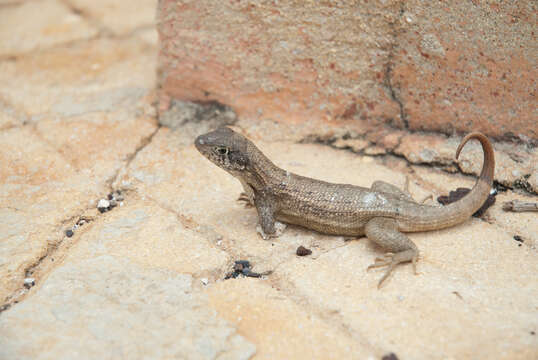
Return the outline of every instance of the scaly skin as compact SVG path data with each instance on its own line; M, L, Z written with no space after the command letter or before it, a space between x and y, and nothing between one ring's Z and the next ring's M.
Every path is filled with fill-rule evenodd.
M390 184L380 181L374 182L371 188L367 188L345 184L334 184L297 175L278 168L248 139L228 128L224 127L200 136L195 141L196 148L211 161L237 178L243 185L248 201L256 206L261 226L260 232L263 237L278 236L281 225L278 221L302 226L322 233L349 236L365 236L389 251L368 268L387 266L387 271L380 281L379 287L398 263L411 261L415 265L419 252L415 244L403 233L441 229L459 224L467 219L482 206L489 195L494 175L494 155L492 145L484 135L479 133L471 133L462 140L456 152L456 159L469 139L477 139L481 143L484 154L484 162L480 176L470 193L458 201L443 207L419 204L407 193Z

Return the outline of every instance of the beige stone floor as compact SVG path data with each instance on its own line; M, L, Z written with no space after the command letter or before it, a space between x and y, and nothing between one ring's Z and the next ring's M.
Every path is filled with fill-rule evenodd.
M156 0L114 1L62 0L1 0L0 9L0 267L0 359L141 359L379 359L393 352L400 359L529 359L538 357L538 220L536 214L502 212L501 203L512 198L529 199L533 196L508 191L499 194L483 220L474 218L452 229L409 235L422 251L416 276L409 265L399 267L380 290L376 288L381 272L364 270L382 251L364 238L351 242L290 226L281 238L264 241L255 233L256 213L236 202L241 185L199 155L192 145L192 132L159 127L154 106L157 36L153 23ZM362 156L325 146L287 141L264 142L254 126L247 131L277 164L303 175L366 186L376 178L403 186L406 173L412 178L411 191L417 199L431 193L438 195L460 186L472 186L473 177L448 174L431 167L409 166L404 160L389 156ZM223 280L237 259L249 260L256 272L273 271L266 277ZM109 212L99 213L96 203L114 190L121 190L124 200ZM313 250L312 256L298 257L294 252L300 244ZM65 234L83 219L70 238ZM513 240L518 234L524 242Z

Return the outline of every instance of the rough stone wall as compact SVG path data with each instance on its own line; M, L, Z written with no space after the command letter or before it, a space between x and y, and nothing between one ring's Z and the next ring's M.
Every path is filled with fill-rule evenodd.
M296 124L312 121L323 121L333 124L386 123L401 129L435 131L448 133L480 130L495 138L516 137L526 142L538 138L535 122L538 114L535 105L537 39L532 28L536 22L536 3L531 1L504 2L454 1L450 3L422 1L227 1L184 1L160 0L158 14L158 27L161 39L160 56L160 111L168 109L172 99L200 102L217 101L232 107L241 118L258 121L266 120Z

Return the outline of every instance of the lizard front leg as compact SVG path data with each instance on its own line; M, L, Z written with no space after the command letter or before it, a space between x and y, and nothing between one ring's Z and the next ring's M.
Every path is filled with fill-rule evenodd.
M244 202L244 206L247 208L252 207L254 204L254 192L251 186L247 184L246 180L240 179L240 181L243 187L244 191L245 192L242 192L237 200L237 201L242 202Z
M271 237L276 237L280 236L286 227L286 225L275 220L275 201L272 195L265 190L255 192L254 201L255 205L258 212L259 224L257 227L257 231L265 241Z
M404 234L398 231L396 219L378 217L369 220L365 227L365 233L368 238L389 251L382 257L376 259L374 264L370 265L368 269L373 268L387 266L387 270L384 275L380 280L378 284L378 289L384 281L398 264L404 262L412 261L414 270L416 275L416 263L419 253L418 249L414 243Z

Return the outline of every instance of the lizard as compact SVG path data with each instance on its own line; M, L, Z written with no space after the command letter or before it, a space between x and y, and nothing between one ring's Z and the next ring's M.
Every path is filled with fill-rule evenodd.
M294 174L278 167L261 152L249 139L226 126L196 137L194 144L198 151L209 160L241 181L247 199L257 210L259 220L258 231L264 239L279 236L285 228L285 223L297 225L322 233L352 237L366 237L388 251L366 269L386 267L386 271L378 283L378 289L399 263L411 262L415 273L419 250L405 233L435 230L450 227L463 222L479 209L488 197L493 181L495 163L493 148L487 137L479 132L472 132L464 137L457 148L455 156L456 161L468 140L475 139L481 143L483 154L482 170L472 190L460 200L445 206L436 206L417 203L408 192L384 181L376 181L368 188L346 184L331 183Z

